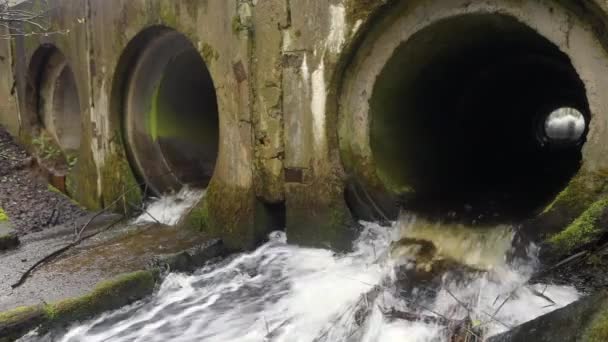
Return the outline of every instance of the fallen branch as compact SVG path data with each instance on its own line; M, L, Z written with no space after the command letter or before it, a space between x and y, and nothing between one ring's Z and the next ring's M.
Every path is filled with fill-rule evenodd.
M549 297L543 293L540 292L530 286L527 286L530 291L535 295L539 297L544 299L549 302L553 305L557 305L558 304Z
M10 286L14 289L22 285L33 272L37 268L41 265L52 260L62 254L81 243L81 242L93 237L104 231L108 230L121 221L126 218L122 216L103 229L88 235L83 238L82 236L83 232L87 229L94 220L101 215L106 212L115 205L129 193L135 189L143 185L140 183L132 186L115 199L110 205L94 214L79 230L75 229L74 231L75 235L73 242L59 249L44 257L38 261L22 274L20 278L16 283Z
M157 224L162 225L162 223L146 209L144 205L143 205L140 207L134 206L133 204L129 203L129 206L134 209L140 210L152 218Z
M58 256L64 253L72 248L76 246L80 243L97 235L103 232L108 230L123 220L124 220L124 217L120 217L120 218L114 221L105 228L94 233L92 233L76 241L74 241L67 245L58 249L42 258L25 271L21 276L17 282L10 286L14 289L24 284L28 277L41 265L54 259Z

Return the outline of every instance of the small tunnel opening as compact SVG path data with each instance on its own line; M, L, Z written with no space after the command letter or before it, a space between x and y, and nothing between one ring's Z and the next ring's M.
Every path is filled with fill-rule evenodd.
M26 92L26 98L28 126L31 130L31 134L41 140L49 138L48 144L53 144L65 154L75 155L80 147L82 132L82 125L80 101L75 75L65 55L57 48L50 44L44 44L37 49L32 56L28 72L28 86Z
M418 32L398 48L377 78L370 104L371 116L370 141L378 175L385 187L400 198L402 208L434 217L472 221L500 221L521 219L532 215L554 198L578 170L582 157L581 150L588 128L590 113L584 85L567 56L548 40L529 27L509 16L496 14L469 14L441 20ZM566 133L548 130L551 113L567 110L580 116L572 120Z
M128 86L125 104L126 132L129 154L137 172L145 182L148 188L157 194L175 192L187 185L191 187L202 188L207 186L213 174L219 147L219 124L218 109L215 90L211 76L203 59L187 37L170 29L154 30L154 37L147 37L146 43L139 46L140 51L136 59Z

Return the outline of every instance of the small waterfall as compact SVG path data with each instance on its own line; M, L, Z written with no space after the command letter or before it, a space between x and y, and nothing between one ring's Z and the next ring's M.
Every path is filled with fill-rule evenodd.
M158 223L171 226L177 224L192 207L198 203L205 193L206 190L194 189L184 186L178 193L166 195L159 198L153 198L145 205L143 213L134 220L134 224Z
M236 255L216 264L208 265L192 275L169 274L154 297L75 326L58 336L49 335L41 339L66 342L87 341L167 341L258 342L262 341L319 342L362 341L366 342L413 341L425 342L448 341L453 330L448 323L469 320L469 327L478 334L488 337L570 303L580 296L573 287L537 284L525 285L534 271L536 248L532 245L528 248L529 258L506 261L513 233L506 227L499 227L490 232L471 232L465 227L434 224L410 217L404 217L390 228L362 221L363 229L351 253L339 255L329 250L304 248L287 244L285 234L281 232L270 234L268 242L252 252Z

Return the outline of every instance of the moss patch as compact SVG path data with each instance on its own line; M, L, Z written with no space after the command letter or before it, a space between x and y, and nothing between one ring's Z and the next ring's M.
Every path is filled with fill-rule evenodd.
M588 326L583 336L583 341L592 342L601 342L608 341L608 309L604 309L597 313Z
M213 178L210 183L203 201L194 208L185 220L185 225L190 228L205 232L209 236L222 238L228 249L233 250L239 250L248 249L254 247L257 242L259 237L255 236L255 231L253 222L254 214L254 197L253 190L229 185Z
M604 197L594 203L568 226L566 229L550 238L549 241L552 246L561 252L568 253L576 249L592 242L599 237L602 232L602 228L598 224L600 218L608 205L608 197Z
M53 304L45 305L44 312L51 325L58 324L62 324L86 319L102 312L118 308L140 299L152 293L155 285L155 275L149 271L140 271L120 276L114 279L100 283L95 288L91 293L81 297L69 299Z
M5 211L1 208L0 209L0 222L5 222L9 220L8 216Z
M0 313L0 342L12 341L18 338L22 335L26 333L44 320L44 314L41 306L31 306L27 307L20 307L7 312Z
M219 59L219 53L215 50L214 50L212 46L206 43L204 43L202 49L202 53L204 60L207 64L211 63L211 62Z
M336 174L327 177L316 179L315 183L308 185L288 184L286 194L286 208L287 234L290 242L308 246L328 248L340 251L350 250L357 234L357 230L349 210L345 205L342 181Z
M606 181L608 174L602 172L598 173L592 173L580 172L571 180L565 189L561 191L549 205L543 210L543 214L555 211L581 212L595 201L600 194L606 192Z
M81 297L68 299L57 303L18 308L0 314L0 342L12 341L38 326L42 326L40 332L44 333L53 328L66 325L73 322L88 319L105 311L114 310L150 295L154 289L159 274L154 271L139 271L119 276L111 280L99 283L92 292Z
M101 171L104 186L102 196L104 207L116 202L115 206L112 210L126 214L130 214L132 210L132 206L138 206L143 200L143 194L140 186L132 172L130 166L124 153L115 152L106 158L104 165Z

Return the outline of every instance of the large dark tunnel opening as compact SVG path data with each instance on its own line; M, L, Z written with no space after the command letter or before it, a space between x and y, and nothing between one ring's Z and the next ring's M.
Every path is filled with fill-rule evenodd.
M135 48L139 49L128 84L125 102L125 133L127 137L129 154L136 171L145 182L147 188L158 194L178 191L185 185L202 188L207 186L213 174L219 147L219 123L218 108L214 84L208 69L200 54L187 37L173 30L156 28L149 34L144 33L141 41L135 40Z
M429 216L477 221L525 218L541 209L564 187L580 166L582 146L589 121L589 110L584 86L567 56L553 44L533 30L509 16L492 14L475 14L444 19L418 32L397 49L377 79L371 101L371 145L378 175L387 188L399 197L405 209ZM566 143L560 143L545 131L547 117L551 112L564 107L573 108L585 117L584 132Z

